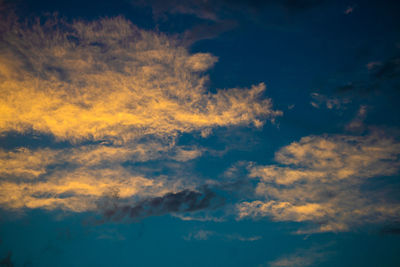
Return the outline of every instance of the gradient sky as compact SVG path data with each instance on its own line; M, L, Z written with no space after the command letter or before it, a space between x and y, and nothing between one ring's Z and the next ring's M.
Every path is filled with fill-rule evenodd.
M143 0L85 1L0 0L0 266L360 266L400 266L400 105L400 5L395 1L271 0L267 1Z

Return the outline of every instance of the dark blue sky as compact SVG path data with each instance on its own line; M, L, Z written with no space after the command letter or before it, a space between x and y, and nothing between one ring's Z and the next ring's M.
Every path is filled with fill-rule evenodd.
M226 1L180 0L164 1L21 1L0 1L0 266L399 266L400 192L400 115L398 102L400 95L400 5L395 1L320 1L316 0Z

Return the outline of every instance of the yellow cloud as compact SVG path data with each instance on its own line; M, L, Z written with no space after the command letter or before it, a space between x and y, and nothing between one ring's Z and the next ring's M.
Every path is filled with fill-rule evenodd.
M319 224L317 228L301 232L313 232L346 231L356 224L383 221L389 218L399 218L400 210L400 204L377 196L375 191L364 192L360 189L365 179L398 174L400 163L398 159L400 148L400 143L393 139L378 133L373 133L367 136L351 136L341 135L309 136L280 149L275 155L275 160L284 166L271 165L263 166L254 166L250 168L250 177L256 177L261 178L255 192L257 196L266 199L240 203L237 207L239 218L267 216L278 221L313 222Z
M170 185L162 180L149 179L138 176L134 176L120 166L119 168L109 169L105 168L101 169L92 169L82 168L74 170L67 170L57 171L49 175L46 180L40 181L19 182L5 181L0 182L0 205L11 209L30 208L63 209L79 212L97 209L96 202L111 192L118 192L118 197L126 199L133 197L158 196L174 190Z
M210 93L204 85L208 78L201 73L213 66L217 58L207 53L189 54L187 50L170 37L161 34L139 29L123 18L119 17L89 22L77 21L69 23L51 17L43 24L37 23L30 27L20 24L16 21L7 25L8 29L4 34L4 47L0 52L0 134L10 131L25 132L31 130L54 135L57 139L77 141L86 139L95 140L107 139L121 143L146 135L171 136L184 132L201 131L212 127L253 124L258 127L262 125L265 118L273 119L282 113L272 109L271 100L261 97L266 87L263 83L253 86L249 89L236 89L219 90L215 93Z
M206 86L208 78L204 73L217 62L217 58L209 53L191 54L172 37L154 32L141 30L122 17L101 19L90 22L77 20L70 23L54 17L27 25L10 16L5 20L0 19L2 36L0 54L0 135L6 135L10 132L28 133L35 132L53 135L57 141L64 140L70 141L72 147L60 149L43 148L35 149L22 148L11 150L0 149L0 206L13 209L29 208L62 209L79 212L95 209L98 201L111 190L117 191L120 198L126 201L159 195L191 187L194 182L185 180L181 177L146 177L136 170L123 167L125 162L141 162L167 159L175 164L193 159L202 155L203 150L195 146L181 147L175 143L179 134L197 131L204 137L210 135L214 127L244 126L253 125L260 128L266 119L273 120L282 112L273 110L271 100L264 96L265 87L263 83L246 88L220 89L213 93ZM83 145L88 139L96 144Z

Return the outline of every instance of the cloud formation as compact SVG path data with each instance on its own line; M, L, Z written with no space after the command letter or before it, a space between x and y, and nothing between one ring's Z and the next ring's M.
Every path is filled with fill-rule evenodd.
M175 212L181 209L188 212L207 208L208 191L202 203L199 199L204 195L192 190L198 185L193 177L153 175L148 175L140 168L129 168L130 163L157 161L161 164L165 161L186 162L201 156L204 150L195 146L177 146L176 141L182 133L194 133L207 138L215 127L248 126L262 127L266 119L272 120L283 113L272 109L272 101L264 95L266 87L263 83L247 88L222 89L211 92L207 86L208 76L204 73L217 62L217 58L209 53L192 54L174 37L155 32L141 30L127 20L121 17L99 19L91 22L80 20L68 22L55 16L38 18L23 22L11 15L0 19L0 134L3 138L14 132L30 135L36 133L53 136L56 141L68 141L69 146L65 148L26 148L0 149L0 207L16 210L27 208L60 209L76 212L89 211L99 208L99 202L114 192L120 199L135 204L130 210L137 210L140 206L147 211L139 217ZM198 207L197 200L205 205ZM180 202L176 207L171 204ZM155 203L161 202L162 208Z
M336 110L343 109L350 101L350 100L346 98L329 97L321 94L315 92L311 94L311 98L313 99L310 103L313 107L318 108L324 106L328 109L338 109Z
M199 131L211 127L252 124L259 127L266 118L273 119L282 112L272 110L271 100L262 97L266 86L262 83L248 89L232 88L211 93L206 89L207 76L201 74L216 63L217 58L207 53L189 54L185 48L177 45L177 41L165 35L139 29L128 21L119 17L88 22L80 21L69 23L57 18L47 18L44 23L39 20L28 25L11 18L7 21L2 21L1 29L0 70L0 134L12 131L23 133L34 131L54 135L57 139L78 142L82 140L111 140L115 142L126 142L148 135L164 137L186 132Z
M267 216L277 221L311 222L318 225L310 230L298 232L313 232L346 231L359 224L390 221L398 219L400 212L400 203L387 199L374 190L361 189L368 180L397 174L400 168L399 154L400 148L400 143L394 139L376 132L366 136L332 135L303 137L299 142L295 142L279 150L275 155L275 159L280 165L255 166L250 168L250 177L259 177L260 181L257 186L256 193L261 200L243 202L238 205L239 218Z
M211 208L220 205L223 201L223 199L219 197L211 190L207 186L198 191L190 190L186 189L176 193L170 192L160 197L148 198L133 204L134 205L126 204L121 204L117 202L109 201L100 204L104 214L105 219L115 221L120 221L125 219L136 220L151 216L158 216L170 213L182 213L193 212Z
M306 249L298 249L293 253L279 258L275 260L268 263L268 266L273 267L299 267L314 266L323 262L327 260L327 258L331 252L325 252L326 245L321 247L313 247Z
M6 150L0 149L0 174L2 178L0 182L0 206L11 209L32 208L61 209L79 212L97 209L97 201L111 192L117 192L120 198L127 198L138 199L142 197L158 196L170 191L181 190L186 186L193 187L193 179L184 179L180 177L174 177L168 178L160 175L156 176L147 173L143 170L133 170L123 166L126 162L137 163L153 160L180 162L185 162L201 155L201 151L196 149L184 148L177 146L170 147L154 142L148 142L134 146L86 145L71 148L59 149L52 149L48 148L38 149L19 148L14 150Z

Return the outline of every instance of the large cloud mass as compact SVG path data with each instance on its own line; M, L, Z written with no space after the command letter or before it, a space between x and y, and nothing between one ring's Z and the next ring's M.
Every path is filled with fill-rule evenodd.
M38 133L53 136L56 141L68 141L72 146L65 148L44 147L33 149L21 147L8 150L0 148L0 206L13 209L31 208L62 209L73 211L84 211L96 209L98 201L113 192L117 192L118 198L136 201L189 191L195 194L197 185L185 177L166 177L162 175L147 175L139 170L133 171L126 163L144 162L151 160L183 162L199 157L203 149L176 146L176 140L179 134L197 132L206 137L213 127L221 127L253 125L260 128L267 118L272 120L282 112L272 110L271 100L264 97L265 85L261 83L248 89L237 88L216 90L213 94L206 86L208 77L204 74L218 59L207 53L191 54L172 37L155 32L141 30L122 17L106 18L90 22L78 20L69 22L53 17L41 18L28 22L21 22L12 15L0 20L0 134L3 138L14 132L30 135Z
M78 21L68 23L55 19L49 19L44 22L37 21L30 26L22 25L15 21L3 23L1 32L0 67L0 132L16 131L21 132L32 130L51 134L58 138L78 141L84 139L111 139L115 141L126 141L149 134L164 136L204 129L208 127L253 124L257 126L262 125L262 119L268 117L273 118L281 113L271 109L271 100L259 98L265 89L264 84L255 85L250 89L238 89L220 90L216 93L208 93L205 84L207 77L201 74L216 62L217 58L207 53L190 54L184 47L179 47L174 39L161 34L139 29L123 18L114 18L88 22Z

